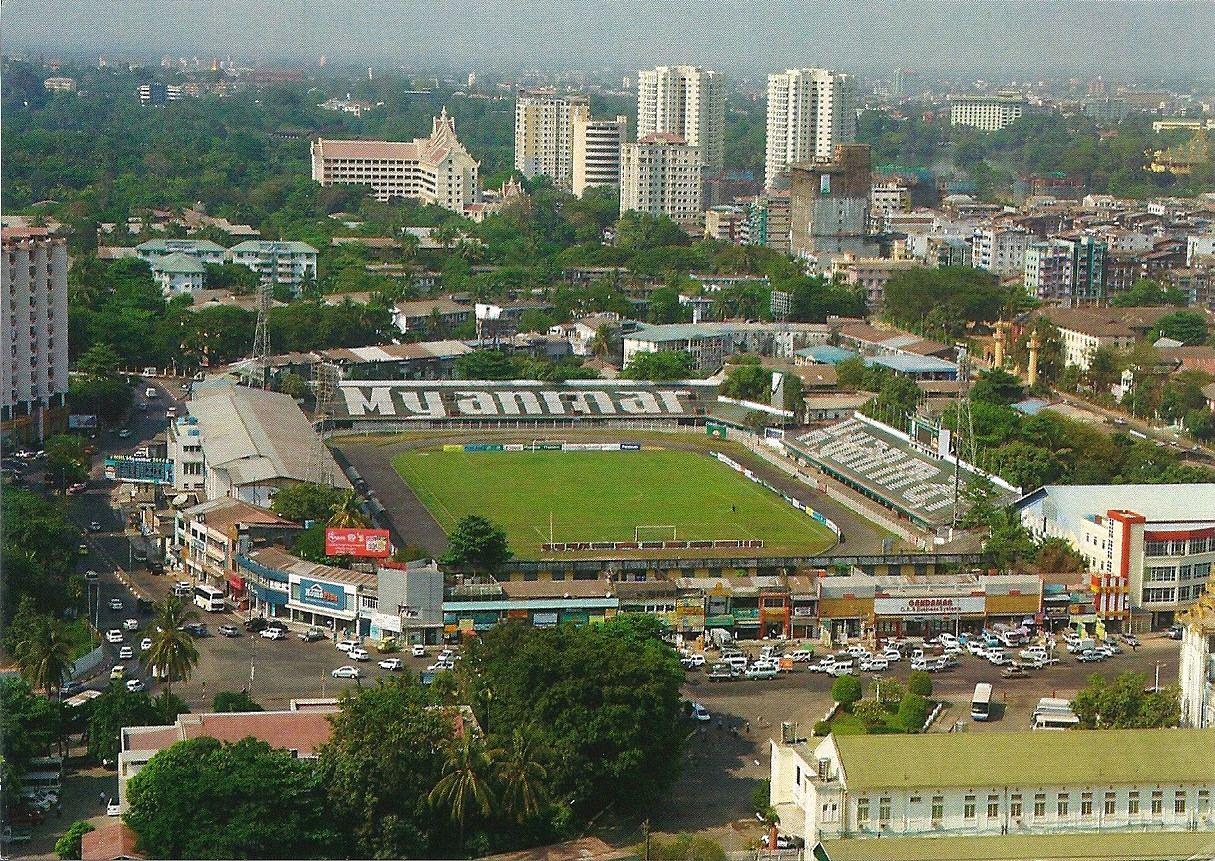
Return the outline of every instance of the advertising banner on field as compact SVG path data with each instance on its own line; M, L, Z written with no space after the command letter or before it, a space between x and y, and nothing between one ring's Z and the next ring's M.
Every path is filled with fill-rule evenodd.
M388 530L357 528L327 528L325 534L325 555L335 556L344 555L375 558L388 558L391 552Z

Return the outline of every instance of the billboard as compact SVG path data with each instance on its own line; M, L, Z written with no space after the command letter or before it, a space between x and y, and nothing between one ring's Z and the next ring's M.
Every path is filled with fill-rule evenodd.
M334 556L346 555L359 557L388 558L391 552L388 530L361 528L327 528L325 532L325 555Z

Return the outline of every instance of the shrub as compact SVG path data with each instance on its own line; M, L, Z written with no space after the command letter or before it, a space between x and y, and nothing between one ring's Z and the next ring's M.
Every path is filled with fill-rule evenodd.
M831 733L832 727L831 722L824 720L820 720L815 723L813 729L813 736L824 737Z
M904 696L899 705L898 712L898 722L909 732L916 732L921 730L927 718L928 710L927 700L922 696L913 693L909 693Z
M910 675L907 690L910 693L926 698L931 696L933 691L932 680L930 674L924 671L913 671Z
M846 708L859 700L862 695L862 687L858 678L850 674L846 674L837 678L832 685L831 691L833 699Z
M758 782L752 793L751 798L752 804L755 812L762 814L766 812L770 806L770 789L771 783L770 779L764 779Z
M865 723L867 729L871 730L875 727L885 723L887 711L881 702L874 700L862 700L853 704L852 713Z

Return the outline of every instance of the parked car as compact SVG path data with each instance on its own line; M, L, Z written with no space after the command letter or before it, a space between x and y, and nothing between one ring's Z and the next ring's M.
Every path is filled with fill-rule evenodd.
M306 631L302 632L298 635L302 642L311 642L325 639L329 636L324 630L318 627L311 627Z
M887 659L881 656L876 656L869 658L862 658L860 662L859 667L862 672L881 672L886 671L889 667Z
M424 657L426 653L424 644L414 644L411 648L411 654L415 657Z
M106 810L107 816L119 816L121 811L121 805L117 798L110 798L108 801Z
M90 569L85 572L85 578L87 583L96 583L99 579L99 575L97 571Z
M260 632L260 637L271 640L285 639L286 635L283 629L268 627Z
M208 636L208 631L206 623L190 623L183 626L182 629L194 637L199 638Z
M455 666L454 662L450 661L437 661L426 668L426 672L431 673L454 670Z
M117 664L110 669L109 679L112 681L120 681L125 678L126 672L125 665Z
M1121 638L1126 645L1136 648L1140 645L1138 638L1134 634L1124 633Z
M266 629L268 625L268 623L266 619L262 617L255 617L246 621L244 624L246 631L253 633L258 633Z
M353 660L362 662L370 660L370 654L364 649L360 647L353 647L348 652L348 656Z
M121 644L124 639L124 635L122 631L118 629L109 629L106 634L106 642L113 644Z
M130 429L123 427L117 432L117 436L124 439L130 437L131 433Z
M146 637L141 640L140 645L140 651L150 651L152 644L152 640L150 637Z
M691 703L691 717L695 720L703 722L707 722L711 720L711 716L709 712L702 704L695 702Z
M110 599L108 603L109 609L115 611L121 611L124 605L121 599L116 597Z
M353 649L359 647L359 642L355 640L345 639L339 641L335 644L337 649L342 652L349 652Z
M1018 665L1014 665L1005 668L1001 673L1001 677L1005 679L1025 678L1031 674L1022 666Z
M126 631L136 631L139 626L138 620L133 618L129 618L123 621L122 628Z
M736 671L729 665L724 663L713 664L706 674L708 681L724 681L734 679L737 675Z
M825 672L834 677L838 677L852 673L853 665L851 661L842 662L838 661L830 668Z
M143 680L136 678L126 681L126 686L127 690L134 693L144 691L146 686Z
M772 836L766 832L762 837L762 844L765 849L769 849L774 848L778 850L787 850L795 848L795 844L792 838L785 834L778 832L776 836L776 846L772 848L769 844Z
M68 696L73 695L79 692L83 689L82 683L76 680L68 680L61 683L59 690L61 696Z
M769 664L761 663L757 663L747 668L744 672L744 678L764 680L777 678L778 673L778 668Z
M691 669L705 666L706 662L705 655L698 653L692 653L681 658L681 662L687 669Z
M893 663L899 661L902 656L900 651L896 648L889 648L884 649L881 655L888 663Z
M222 636L235 638L242 636L239 630L235 625L229 624L223 624L219 626L218 631Z
M333 678L342 678L357 679L361 676L358 668L350 665L344 665L332 671Z
M401 659L394 657L379 661L378 666L382 669L390 671L399 671L403 667Z
M1106 655L1105 654L1094 649L1087 649L1079 654L1076 659L1081 662L1100 662L1106 660Z
M989 662L994 666L1006 666L1012 664L1012 660L1002 653L992 653L988 658Z
M119 659L130 659L134 657L133 648L129 645L123 645L119 650Z

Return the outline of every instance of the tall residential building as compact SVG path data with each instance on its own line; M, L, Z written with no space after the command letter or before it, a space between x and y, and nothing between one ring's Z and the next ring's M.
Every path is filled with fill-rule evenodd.
M850 76L830 70L812 68L808 69L789 69L782 73L770 74L768 78L768 96L765 165L765 188L771 188L777 177L787 171L789 165L798 162L830 159L838 144L854 142L856 131L855 96Z
M960 96L951 98L950 113L950 124L954 126L961 125L974 127L985 132L996 131L1012 123L1023 115L1026 101L1019 93L1000 93L995 96Z
M659 133L646 136L634 143L626 143L621 146L620 189L620 212L637 211L657 216L664 215L681 224L700 224L702 208L702 161L699 148L687 144L682 137L672 133Z
M0 341L9 350L0 364L0 390L4 395L0 426L9 440L39 441L65 424L65 397L68 387L68 346L67 253L64 239L50 236L46 227L3 229L2 242L5 261L0 269L4 306L0 319Z
M1001 277L1024 276L1025 252L1031 241L1030 234L1024 228L1012 227L987 226L975 230L972 241L974 267L990 271Z
M720 73L694 66L660 67L639 71L637 135L639 139L654 134L668 133L680 136L689 146L698 148L702 164L715 172L722 170L724 143L724 93Z
M431 136L408 142L333 140L317 139L311 146L312 178L324 186L336 184L363 184L372 188L377 200L386 201L395 197L412 199L424 204L432 204L460 213L467 205L477 202L479 195L479 164L457 139L454 118L449 118L444 108L440 116L433 119Z
M1026 249L1024 259L1024 287L1027 294L1043 301L1059 302L1065 307L1070 307L1073 277L1070 244L1052 240L1032 243Z
M620 172L621 146L625 141L627 130L627 116L621 115L612 120L598 120L582 115L576 115L573 125L572 193L580 198L588 187L603 186L620 186Z
M581 95L557 95L554 89L541 89L532 91L519 91L515 107L515 152L514 167L529 179L539 176L549 176L557 187L568 189L572 186L574 117L589 117L589 98Z

